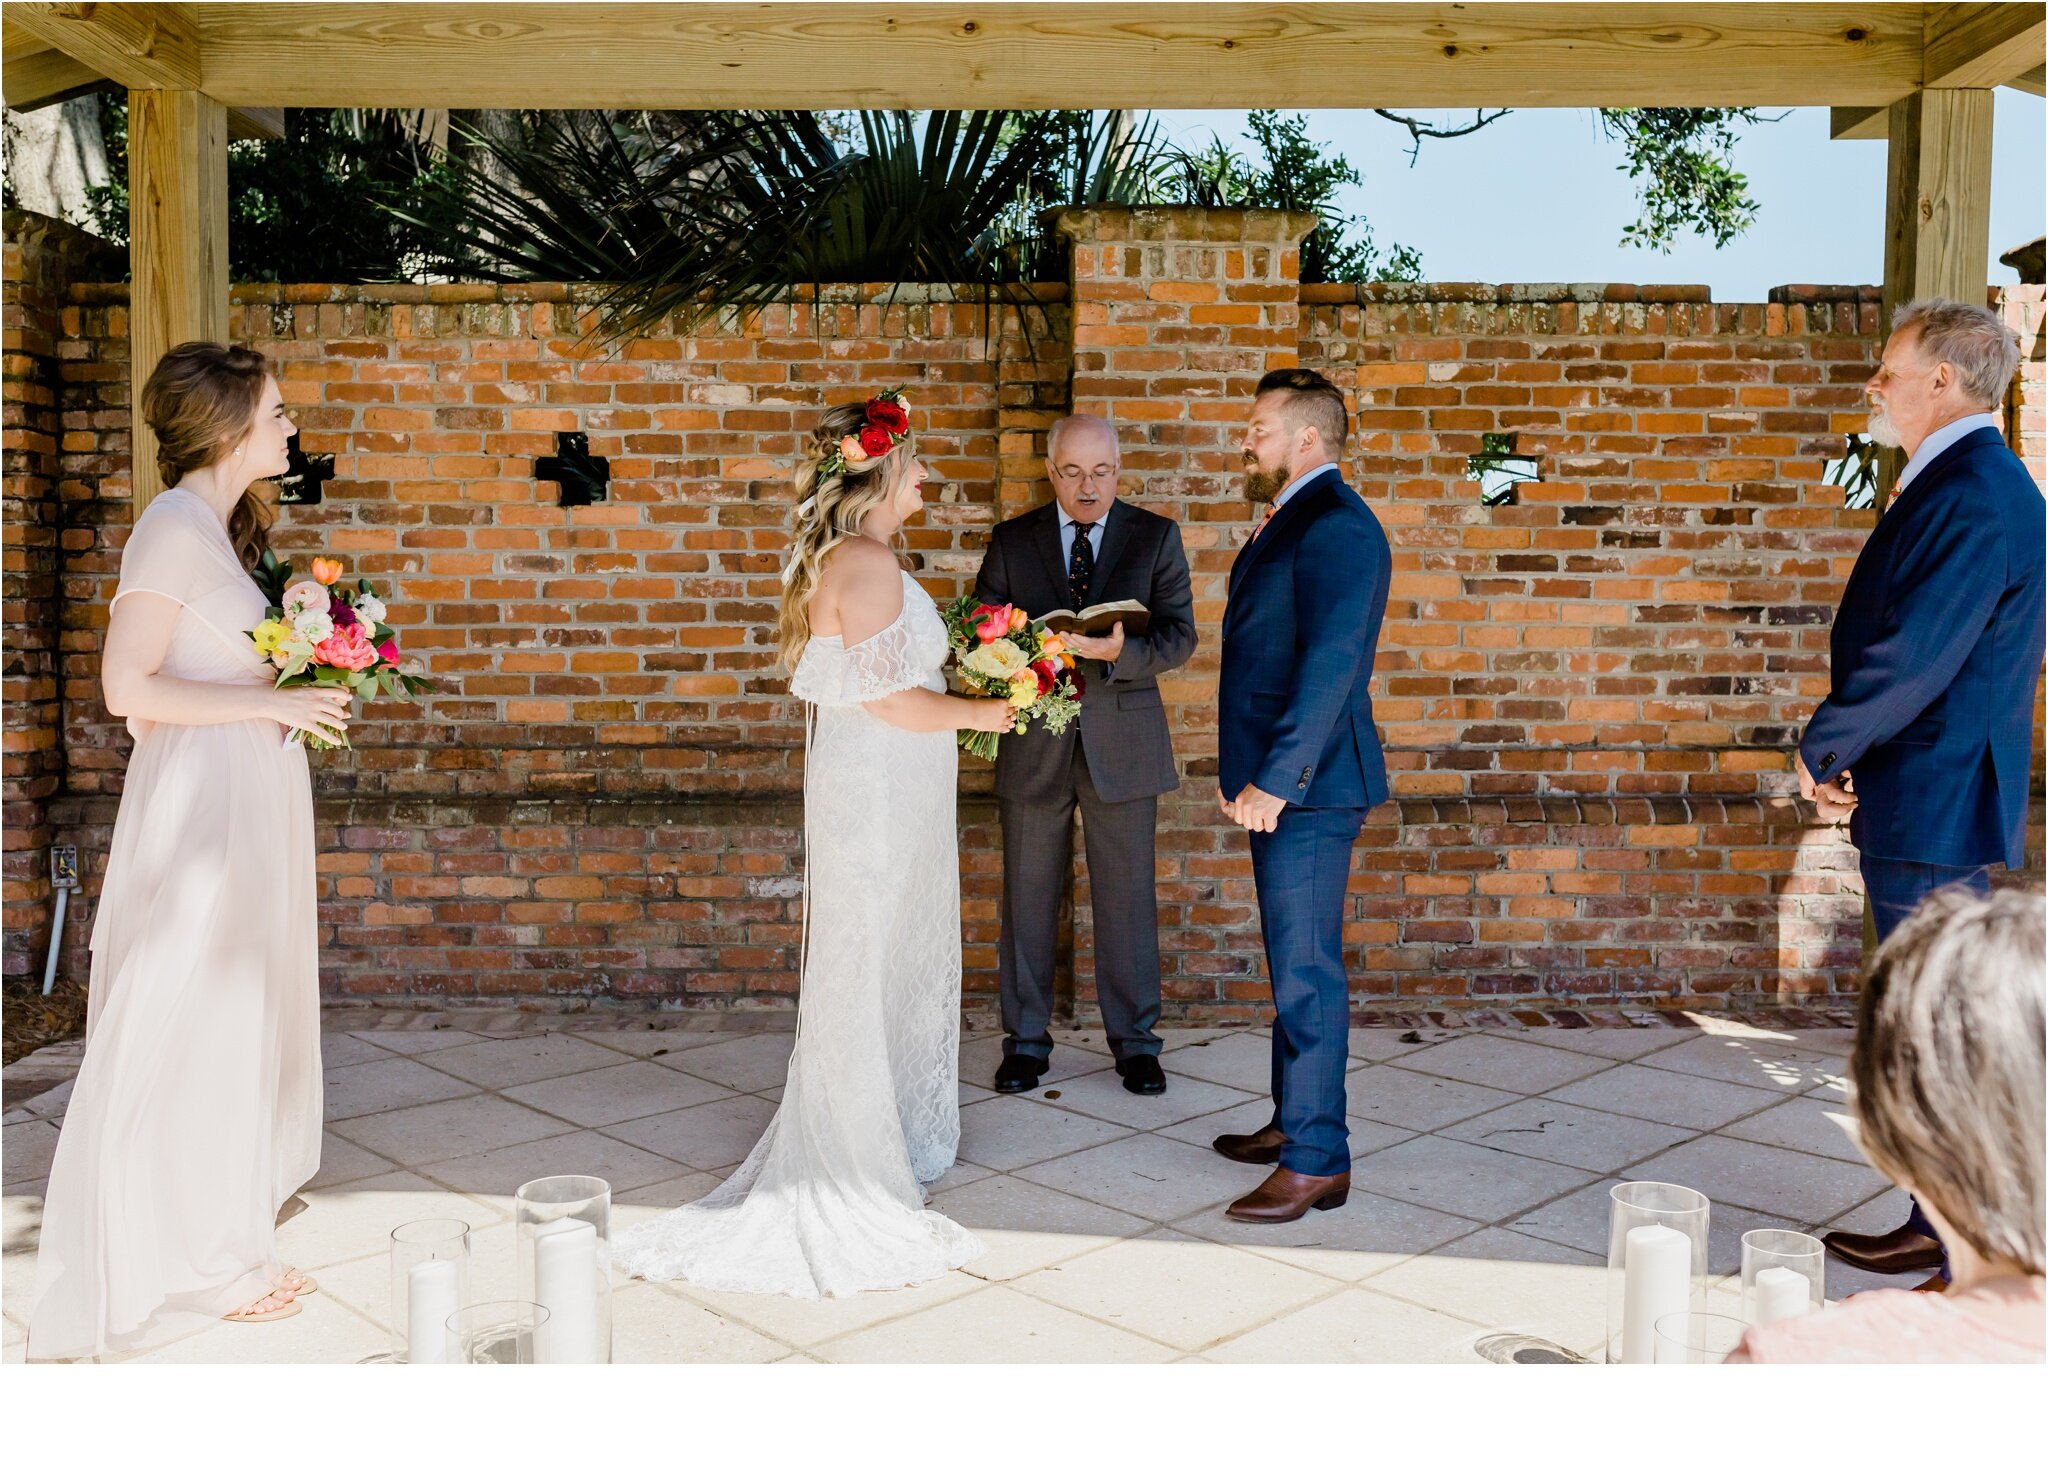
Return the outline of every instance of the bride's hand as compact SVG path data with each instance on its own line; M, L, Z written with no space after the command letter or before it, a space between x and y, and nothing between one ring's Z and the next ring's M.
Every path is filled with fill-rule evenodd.
M1016 722L1016 709L1004 698L969 698L963 725L968 730L1004 734L1013 732Z
M287 728L331 743L343 739L351 715L353 695L345 688L330 686L304 686L271 691L269 716Z

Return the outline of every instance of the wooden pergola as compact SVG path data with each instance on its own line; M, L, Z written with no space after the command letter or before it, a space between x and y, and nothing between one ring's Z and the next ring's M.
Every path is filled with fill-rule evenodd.
M128 88L132 285L130 323L134 391L169 344L226 334L228 305L226 144L231 137L277 135L284 106L444 108L1042 108L1831 106L1835 136L1889 139L1884 292L1886 307L1920 294L1982 299L1988 250L1993 88L2005 84L2043 93L2044 4L1794 3L995 3L991 0L926 3L444 3L10 3L3 14L6 105L33 108L107 84ZM138 410L133 474L138 508L157 488L153 457Z

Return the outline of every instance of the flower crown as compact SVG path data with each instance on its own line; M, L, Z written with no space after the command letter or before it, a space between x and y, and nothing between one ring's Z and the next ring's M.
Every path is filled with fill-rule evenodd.
M821 457L818 470L821 476L837 476L851 469L859 469L892 451L909 433L908 398L900 388L890 388L865 402L863 425L855 432L844 437Z

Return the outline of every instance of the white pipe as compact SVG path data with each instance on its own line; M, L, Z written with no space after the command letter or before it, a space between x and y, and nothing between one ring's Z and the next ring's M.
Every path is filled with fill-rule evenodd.
M65 927L69 890L69 886L61 886L57 888L54 918L48 949L42 987L42 995L49 996L53 989Z

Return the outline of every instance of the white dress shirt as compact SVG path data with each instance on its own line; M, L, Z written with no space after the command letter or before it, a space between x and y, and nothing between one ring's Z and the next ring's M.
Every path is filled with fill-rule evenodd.
M1924 469L1949 447L1971 432L1987 427L2004 433L1999 419L1993 413L1981 412L1958 418L1929 434L1909 459L1894 485L1894 498L1905 490Z

